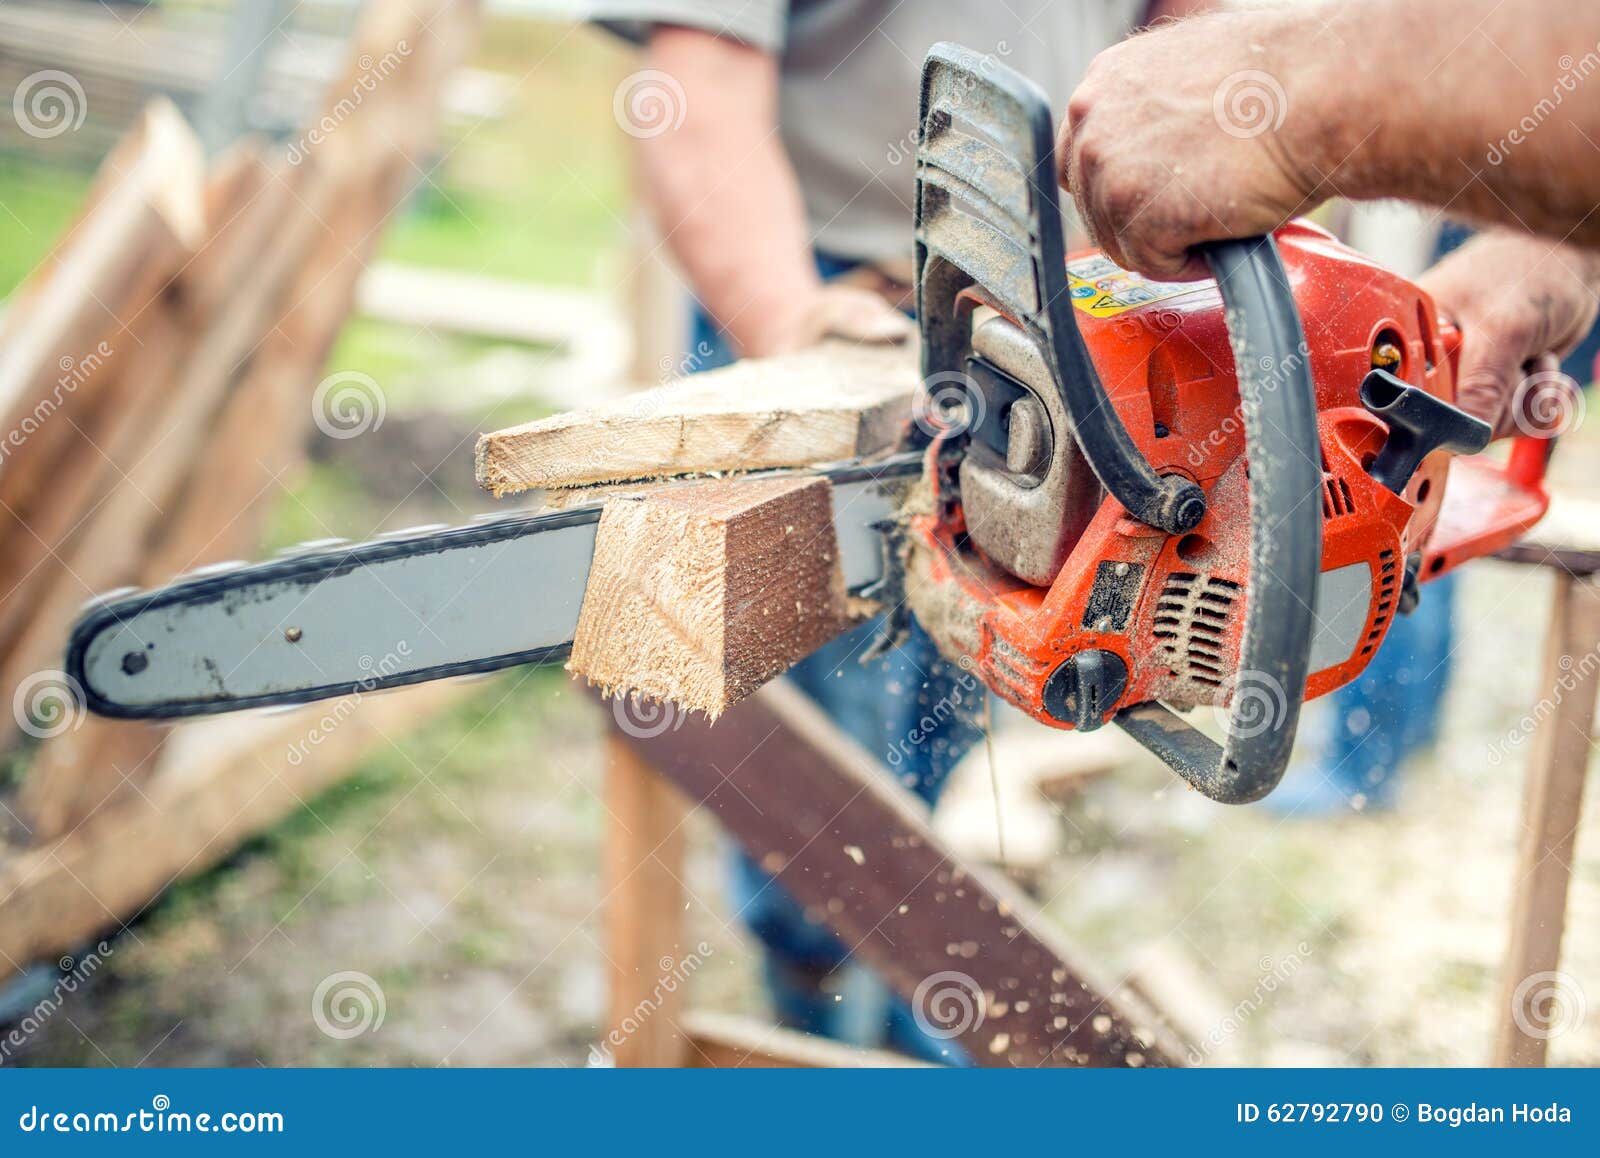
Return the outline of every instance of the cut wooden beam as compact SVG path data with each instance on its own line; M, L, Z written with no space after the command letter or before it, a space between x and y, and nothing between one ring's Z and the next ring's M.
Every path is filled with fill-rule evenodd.
M478 483L497 496L538 488L566 488L643 478L745 471L828 462L875 453L893 447L909 419L917 380L912 349L828 343L806 352L767 359L747 359L726 368L677 380L601 407L557 416L482 436L476 450Z
M568 667L613 696L634 693L706 713L711 720L843 630L851 618L833 529L831 488L826 479L814 476L693 483L608 502L597 530L594 556Z

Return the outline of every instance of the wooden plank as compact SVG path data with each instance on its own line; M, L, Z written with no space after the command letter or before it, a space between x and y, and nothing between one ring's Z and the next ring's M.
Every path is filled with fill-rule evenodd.
M763 1024L744 1017L705 1010L692 1010L682 1018L689 1045L687 1064L694 1068L930 1068L927 1064L891 1051L856 1048L818 1036Z
M1157 1026L1112 995L1026 897L999 876L958 860L929 827L926 810L799 691L776 682L757 692L714 727L693 719L670 719L667 726L625 730L623 735L650 765L712 811L742 845L814 918L824 922L933 1028L962 1046L978 1065L1171 1065L1179 1055Z
M116 460L105 445L106 426L125 406L119 391L129 363L171 336L138 324L149 302L160 297L171 278L202 238L199 147L169 103L155 102L135 130L104 162L78 221L17 294L0 329L0 409L6 413L0 435L0 629L0 641L32 605L33 593L44 588L57 570L50 557L114 471Z
M566 287L542 286L490 276L380 262L369 268L359 285L357 309L364 316L398 326L448 332L537 346L569 347L591 339L616 342L625 337L618 309L595 293Z
M1582 997L1565 991L1563 977L1557 973L1584 783L1591 752L1596 693L1596 641L1600 639L1600 588L1558 571L1539 684L1542 699L1531 714L1539 721L1529 752L1509 940L1502 971L1502 1000L1493 1063L1500 1066L1543 1066L1549 1040L1572 1014L1571 1002Z
M447 682L346 701L336 716L326 703L289 714L227 718L183 727L163 757L160 768L139 793L100 811L62 838L11 853L0 863L0 976L73 949L94 934L130 921L163 889L220 861L247 836L281 819L343 774L364 752L398 737L471 692L471 684Z
M6 428L11 430L61 373L62 356L80 357L119 320L110 303L121 302L137 271L150 260L198 245L202 223L200 197L202 163L199 144L170 102L158 100L151 104L133 132L103 163L91 194L90 206L40 272L39 284L23 287L21 306L0 330L0 411L5 414Z
M214 321L232 336L210 361L188 366L188 375L154 427L161 481L136 479L112 496L81 537L68 581L36 608L7 668L19 678L59 652L67 624L88 590L128 583L151 586L183 571L252 552L267 505L278 495L273 481L296 460L311 419L311 388L350 309L357 281L414 169L409 159L425 147L440 81L459 57L474 5L436 0L432 27L395 31L393 21L406 5L376 4L352 50L352 61L384 52L391 36L412 37L406 75L392 74L382 102L375 96L362 110L370 120L388 106L386 131L375 143L361 139L366 124L344 124L360 165L345 155L315 156L255 182L226 166L216 180L243 201L211 197L219 238L188 271L179 301L238 302L237 285L277 277L282 290L249 303L259 334L225 312ZM40 748L20 798L36 839L56 837L119 795L133 791L154 766L163 732L149 725L96 719ZM304 259L270 273L260 269L262 252L282 245L287 222ZM325 201L323 217L305 210L301 197ZM167 496L161 511L149 507L150 491ZM209 335L206 319L191 318L190 327Z
M611 696L632 692L706 713L712 719L842 631L851 619L832 521L831 486L824 477L779 478L692 483L608 502L602 516L569 666Z
M1517 543L1499 553L1497 557L1513 562L1537 564L1560 568L1575 576L1587 576L1600 573L1600 502L1562 494L1553 494L1547 514Z
M0 560L0 584L7 593L0 605L0 680L7 684L56 662L68 619L94 591L134 581L120 566L142 526L160 513L152 509L133 524L101 511L105 498L122 483L126 471L152 448L153 429L182 358L205 323L205 311L197 309L196 280L219 251L230 249L232 225L260 192L266 180L266 164L252 152L243 150L229 157L205 188L206 224L203 251L180 270L170 263L154 269L139 291L128 297L113 359L101 368L106 380L90 413L56 414L46 430L57 441L50 446L35 438L22 448L20 467L0 478L0 511L17 522L2 531L8 548ZM43 485L38 494L26 494L27 476ZM115 549L105 547L105 535L125 544Z
M686 1040L681 1025L686 994L678 976L684 957L684 824L689 806L675 788L649 768L630 747L611 736L607 741L605 798L608 814L605 849L606 937L610 979L608 1027L602 1044L618 1067L680 1066L686 1062Z
M269 182L269 192L257 197L185 272L174 297L190 305L176 343L143 345L137 374L153 376L129 383L131 419L125 429L131 445L120 449L114 484L62 544L52 545L60 567L8 641L0 678L7 684L41 668L56 666L67 628L81 603L99 592L144 581L139 570L150 549L150 538L179 507L183 482L238 373L276 320L285 286L305 257L320 221L301 222L289 209L298 203L282 183L302 179L293 171ZM243 283L228 292L189 292L189 274L202 281L227 264L237 266ZM332 190L326 187L321 194L311 194L319 203L332 202Z
M535 488L565 488L641 478L754 470L835 461L875 453L894 446L909 419L917 377L912 350L829 342L810 351L766 359L746 359L729 367L680 379L597 408L560 415L481 436L476 452L478 482L498 497Z

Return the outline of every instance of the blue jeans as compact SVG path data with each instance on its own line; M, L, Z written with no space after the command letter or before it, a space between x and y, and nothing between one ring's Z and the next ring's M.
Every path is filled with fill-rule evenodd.
M973 677L941 658L930 637L913 621L908 639L899 647L864 664L860 660L882 628L882 620L874 620L833 641L791 669L787 678L821 707L842 730L883 764L885 772L932 806L951 771L982 734L966 707L984 693ZM929 1060L965 1064L967 1057L954 1042L933 1039L920 1031L909 1008L871 971L853 962L848 948L824 926L807 919L800 905L750 858L735 849L730 868L730 895L739 917L763 945L766 982L781 1024L861 1046L894 1048ZM697 311L692 332L693 363L698 371L731 362L729 343L703 312ZM824 278L838 276L852 265L818 255L818 268ZM932 710L942 702L958 710Z

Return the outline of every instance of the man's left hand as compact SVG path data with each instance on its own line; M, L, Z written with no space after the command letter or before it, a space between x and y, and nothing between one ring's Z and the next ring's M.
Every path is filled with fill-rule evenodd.
M1492 425L1495 437L1534 432L1547 424L1538 409L1570 414L1571 401L1550 393L1573 388L1557 375L1558 359L1573 349L1593 328L1600 305L1600 254L1516 233L1497 231L1474 238L1418 278L1418 284L1433 296L1441 313L1462 327L1462 347L1457 378L1457 404Z

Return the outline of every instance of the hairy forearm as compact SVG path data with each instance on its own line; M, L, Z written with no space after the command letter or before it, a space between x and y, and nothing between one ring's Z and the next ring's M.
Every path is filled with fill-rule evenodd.
M683 87L683 121L677 128L640 139L640 159L654 211L669 247L687 275L701 303L744 353L768 353L778 336L792 328L794 311L803 309L818 286L799 187L776 130L777 68L769 54L692 30L664 26L654 33L648 51L648 65L674 78Z
M1409 0L1336 0L1321 11L1330 48L1319 82L1323 115L1337 120L1344 129L1323 141L1330 188L1353 198L1397 197L1448 206L1454 213L1600 246L1600 85L1600 6L1568 0Z

